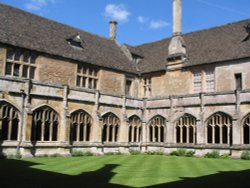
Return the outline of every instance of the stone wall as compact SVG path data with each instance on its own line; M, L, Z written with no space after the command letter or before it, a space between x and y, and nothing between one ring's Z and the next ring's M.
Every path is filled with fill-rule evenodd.
M0 47L0 75L4 75L5 70L4 69L5 66L4 66L6 55L6 49L5 48L1 48L1 45Z
M63 84L67 84L73 86L77 85L76 84L76 80L77 64L75 63L71 63L67 61L63 60L55 59L51 57L39 56L38 60L37 61L37 66L38 64L36 75L36 79L46 83Z
M190 88L192 85L192 73L191 75L190 71L180 70L176 70L178 71L174 71L168 72L166 73L165 82L165 95L179 95L186 94L190 93Z
M124 74L115 72L110 70L103 69L99 71L99 89L100 91L109 93L119 95L124 95L125 93L125 78Z
M32 146L30 139L30 129L32 113L35 109L45 105L49 106L59 114L60 133L58 142L38 142L35 147L37 155L59 153L65 155L69 154L69 136L70 116L72 112L81 109L87 112L93 119L93 127L90 142L84 143L78 143L72 146L75 149L90 150L97 153L104 152L116 152L120 151L127 152L129 148L138 147L138 144L142 144L142 150L155 150L162 149L167 152L176 148L187 148L195 149L202 153L215 149L224 150L226 151L247 149L249 147L242 145L241 120L249 113L250 90L246 90L235 92L226 92L185 95L158 98L144 99L138 99L128 98L117 95L111 95L96 91L90 91L83 89L75 89L60 85L47 84L36 82L21 81L2 78L0 80L0 91L8 91L6 92L1 92L0 101L5 101L16 107L21 114L22 109L21 99L21 90L24 90L26 95L24 117L24 132L25 132L21 146L24 155L28 155ZM205 127L207 119L216 112L222 112L229 115L233 121L234 138L233 146L225 145L210 145L206 143L206 131ZM189 114L197 119L197 144L177 144L175 133L175 122L185 114ZM118 142L114 143L101 143L102 127L102 117L109 112L114 114L120 119L120 124L118 138ZM165 120L166 131L165 134L166 138L163 143L150 143L148 135L148 123L156 116L162 116ZM136 114L142 121L143 131L143 139L141 143L128 143L128 118ZM5 141L1 147L9 151L16 147L17 142Z
M235 80L235 74L241 73L242 75L242 88L245 89L249 89L250 87L250 61L249 59L247 60L243 60L233 61L229 63L222 63L217 65L216 68L216 74L215 72L216 78L216 87L217 91L227 91L234 90L236 89Z

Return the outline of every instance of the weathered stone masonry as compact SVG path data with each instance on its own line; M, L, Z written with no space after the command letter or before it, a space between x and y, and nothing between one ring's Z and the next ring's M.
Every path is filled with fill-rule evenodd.
M242 151L250 149L250 56L250 41L243 41L247 34L245 28L249 20L242 21L206 30L182 35L181 30L181 10L181 0L174 0L175 17L174 36L170 38L134 47L127 45L119 46L116 41L116 22L111 22L111 38L107 39L51 21L42 18L8 6L0 4L0 22L8 26L8 30L0 23L0 154L11 155L19 151L24 156L33 156L58 154L68 155L77 150L99 154L110 152L118 152L127 153L131 150L170 152L179 148L183 148L195 151L195 155L203 155L213 150L218 150L221 154L228 153L235 157L239 157Z

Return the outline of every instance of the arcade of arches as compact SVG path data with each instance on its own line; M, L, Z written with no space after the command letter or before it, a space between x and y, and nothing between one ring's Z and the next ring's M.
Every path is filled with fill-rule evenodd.
M59 116L57 112L48 106L44 106L34 110L32 117L31 136L31 141L46 141L50 142L57 141L59 136L60 124ZM206 121L205 129L206 135L206 140L207 144L224 144L229 145L233 144L233 139L232 134L233 130L232 125L232 118L228 115L219 111L210 116ZM20 132L20 111L12 105L6 102L0 102L0 141L12 141L19 140ZM85 110L77 110L71 114L70 131L70 142L91 142L91 134L93 126L93 119ZM189 114L185 114L174 122L175 127L175 142L181 144L196 144L197 127L196 118ZM102 118L102 142L119 142L120 119L114 113L107 113ZM166 135L167 128L166 119L158 115L153 117L146 126L148 141L154 143L162 143L166 142ZM142 142L142 122L140 118L134 115L128 119L128 129L127 135L129 143L137 143ZM242 144L250 144L250 113L243 118L241 126L242 138Z

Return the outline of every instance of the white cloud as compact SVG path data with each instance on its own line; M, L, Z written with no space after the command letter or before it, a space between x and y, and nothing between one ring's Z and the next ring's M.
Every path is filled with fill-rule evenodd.
M38 11L47 6L50 4L55 4L55 0L29 0L27 1L29 2L24 5L26 9L34 11Z
M138 22L142 24L146 22L147 22L148 18L146 18L142 16L138 16L137 19Z
M150 26L150 29L160 29L166 27L170 25L169 23L162 20L155 20L157 21L153 20L150 22L149 28Z
M108 4L105 8L105 14L108 18L113 19L119 21L128 21L128 18L131 13L127 10L125 5L121 4L115 5L117 4Z

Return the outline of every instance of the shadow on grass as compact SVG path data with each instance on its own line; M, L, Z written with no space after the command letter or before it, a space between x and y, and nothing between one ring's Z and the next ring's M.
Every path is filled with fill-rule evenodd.
M7 188L67 188L125 188L129 186L120 185L109 183L110 179L116 174L112 171L120 165L111 164L107 164L102 168L96 171L83 173L79 175L68 175L57 173L40 170L31 168L30 167L34 165L39 165L35 163L17 160L3 159L5 160L0 160L0 187ZM245 188L250 187L250 170L243 171L220 172L216 174L194 178L183 178L179 181L150 186L147 188L209 188L222 187L231 188L235 187L240 188Z

